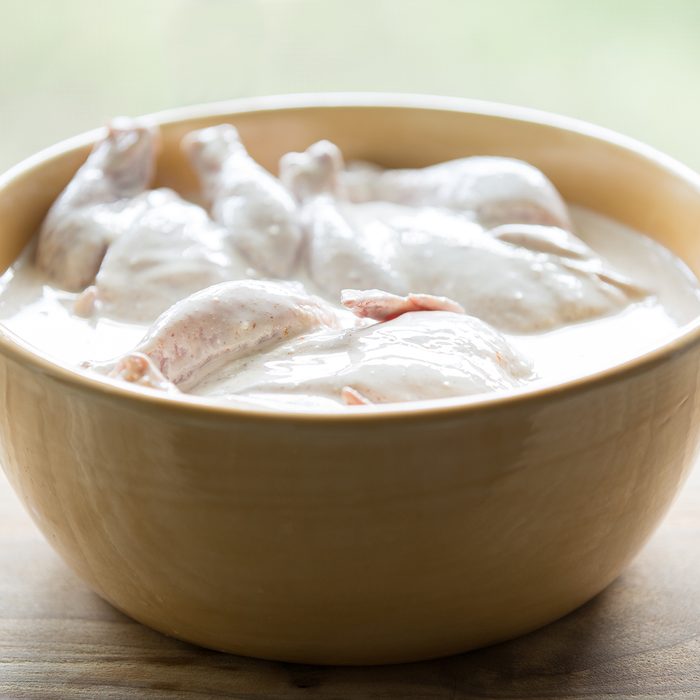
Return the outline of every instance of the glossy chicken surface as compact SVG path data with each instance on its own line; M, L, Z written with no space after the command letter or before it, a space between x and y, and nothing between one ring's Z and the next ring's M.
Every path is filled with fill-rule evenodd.
M149 359L164 378L175 385L198 382L197 373L210 371L214 363L222 359L231 361L251 353L262 352L269 346L302 333L322 327L333 328L340 326L339 314L335 308L320 298L307 294L299 284L263 281L234 281L211 286L180 301L171 307L158 318L134 352Z
M464 315L453 301L425 296L403 299L374 289L370 293L346 292L343 302L359 316L389 319L380 322L352 321L333 305L305 292L301 286L277 282L253 281L218 284L184 299L161 316L133 352L100 368L115 377L159 389L181 389L213 396L229 392L259 400L275 395L280 399L294 395L331 404L356 405L455 396L517 386L531 373L528 362L514 351L503 337L478 319Z
M298 337L260 354L232 364L217 376L213 376L194 389L195 394L230 400L238 396L265 403L322 407L353 406L455 397L516 388L532 377L531 365L496 331L478 319L460 313L424 310L407 312L391 319L337 332L318 332Z

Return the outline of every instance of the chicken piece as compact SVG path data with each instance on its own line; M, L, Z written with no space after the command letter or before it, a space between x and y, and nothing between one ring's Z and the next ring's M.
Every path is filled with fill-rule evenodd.
M458 159L419 169L384 170L372 165L359 163L342 173L342 181L352 201L361 202L376 200L418 206L441 207L465 213L473 213L477 221L486 228L512 223L541 224L570 229L571 224L565 203L553 185L543 173L530 164L511 158L481 156Z
M326 140L313 145L303 153L288 153L280 160L280 179L302 203L301 221L307 237L305 256L309 275L324 293L336 298L343 288L375 288L390 289L399 293L407 293L410 288L399 272L397 243L395 233L380 223L370 230L355 227L349 222L341 208L342 194L339 178L343 165L342 156L336 146Z
M210 287L194 294L177 303L160 316L143 339L128 357L133 357L135 353L146 357L167 381L182 389L196 383L223 362L231 362L252 353L259 353L283 341L318 328L338 328L341 324L339 313L327 302L306 293L301 284L251 280L228 282ZM99 370L113 373L116 364L112 362L94 366ZM133 376L140 381L138 371Z
M464 396L519 387L533 379L531 363L513 349L501 334L477 318L447 311L412 311L387 321L345 330L319 331L270 348L266 353L251 356L222 368L192 390L195 394L234 400L243 398L275 405L284 404L331 407L340 405L353 406Z
M156 150L157 132L145 124L123 118L112 122L104 139L96 144L87 160L52 206L41 227L36 254L36 264L59 286L69 291L80 291L93 281L109 245L124 232L128 230L141 211L141 203L132 200L147 187L153 175Z
M464 308L456 302L448 298L424 294L410 294L404 297L379 290L347 290L341 291L341 304L361 318L369 318L379 321L385 321L390 320L410 311L450 311L456 313L464 313Z
M460 212L433 206L410 206L388 202L351 203L344 199L341 156L337 148L328 142L319 142L302 154L287 154L280 163L281 179L303 203L302 220L308 239L306 255L309 276L326 295L335 296L345 288L378 289L402 296L411 291L451 298L463 306L466 311L507 332L527 333L540 331L614 312L646 293L605 267L599 257L573 234L562 228L528 224L503 225L488 232ZM525 173L539 172L526 166Z
M375 231L381 226L393 232L396 268L411 290L455 299L470 313L507 332L524 333L544 331L566 324L612 313L645 296L647 292L607 267L597 254L572 233L553 227L526 225L508 225L486 232L478 225L453 212L428 207L414 208L401 205L376 203L342 204L338 206L351 227L358 230ZM392 293L405 294L404 288L383 287Z
M205 196L210 203L213 218L228 230L236 246L254 266L268 276L285 277L291 274L297 260L302 240L296 202L279 181L250 157L240 140L237 130L229 123L189 133L183 141L183 147L199 176Z
M596 254L571 234L560 231L567 236L566 241L531 236L529 247L503 240L499 236L475 230L455 217L434 211L428 216L400 217L388 222L398 235L402 252L402 272L415 290L456 300L467 312L506 332L517 333L543 332L568 324L612 313L645 296L645 291L608 268ZM558 246L562 254L554 253Z
M172 190L161 189L143 193L133 202L140 205L141 212L130 228L109 247L96 278L94 287L90 287L77 299L75 312L85 316L96 310L101 314L116 319L138 323L150 323L174 303L206 287L223 282L252 276L253 272L242 258L229 246L228 234L223 228L212 222L204 209L183 199Z

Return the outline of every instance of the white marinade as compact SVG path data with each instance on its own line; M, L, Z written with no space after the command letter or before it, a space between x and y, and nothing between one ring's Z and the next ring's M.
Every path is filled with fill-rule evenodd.
M537 334L504 334L511 344L532 362L535 376L533 382L560 381L599 370L640 354L663 342L680 326L690 321L700 313L700 297L697 283L684 264L663 247L639 233L597 214L579 207L570 207L571 217L578 236L621 272L652 291L651 295L615 314ZM107 360L127 352L136 345L147 330L147 324L124 323L102 318L91 320L74 315L71 310L77 294L60 291L46 283L45 276L31 264L32 251L28 250L19 261L0 278L0 319L5 326L50 358L76 366L87 360ZM319 352L313 341L323 338L323 332L310 338L293 339L274 348L270 353L236 360L192 389L192 393L235 402L239 394L268 403L290 403L311 406L337 406L338 402L322 392L311 394L299 389L313 384L319 376L337 374L348 368L350 358L342 351ZM274 392L270 388L271 382L277 385Z
M53 358L122 380L173 393L185 391L225 401L327 407L497 393L540 381L558 381L614 364L656 346L700 311L696 281L673 255L645 237L584 210L570 212L550 180L532 165L504 157L467 157L421 169L387 170L361 163L346 167L339 149L327 140L281 158L279 180L254 161L230 124L192 132L182 142L210 211L170 190L150 189L159 142L157 128L130 120L115 121L53 205L28 251L0 280L0 318L19 335Z

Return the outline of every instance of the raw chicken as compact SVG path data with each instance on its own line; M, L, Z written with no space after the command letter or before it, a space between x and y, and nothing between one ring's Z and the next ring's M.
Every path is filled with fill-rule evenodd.
M473 213L480 224L488 228L510 223L542 224L570 228L570 221L566 206L556 189L543 173L530 164L515 159L498 157L470 157L446 162L420 169L385 170L369 164L357 163L343 173L342 179L351 200L356 202L383 201L422 207L427 206L445 208L465 213Z
M80 292L74 311L84 315L99 314L134 323L157 321L136 348L111 362L90 365L93 369L141 386L267 403L338 407L461 396L515 388L535 378L532 366L496 329L516 333L539 332L618 311L647 292L608 268L600 257L572 232L566 206L548 179L533 166L508 158L471 157L418 170L386 170L360 164L346 170L339 149L326 140L281 158L279 181L250 158L231 124L189 133L182 144L200 178L213 215L169 190L147 190L154 166L156 132L129 120L114 123L47 215L39 236L36 264L64 289ZM259 275L306 278L329 299L341 298L343 308L308 293L299 283L251 279Z
M471 314L506 332L519 333L543 332L563 325L613 313L646 296L646 291L608 268L599 257L571 234L559 229L547 229L551 236L529 237L526 247L500 239L498 235L479 232L460 224L454 217L443 216L433 212L423 220L420 215L411 218L399 217L390 222L399 237L404 252L402 269L413 289L455 299ZM561 234L579 242L558 254L551 251ZM516 233L514 225L507 235L515 241Z
M246 355L263 352L271 346L306 332L320 328L337 328L341 326L341 312L320 298L307 294L300 284L264 281L233 281L209 287L178 302L159 317L134 351L115 363L96 365L96 369L111 371L114 376L123 376L122 368L126 359L134 357L146 357L158 373L166 380L179 387L195 384L222 362L231 362ZM141 378L139 373L132 373L131 382ZM130 371L139 363L129 362ZM150 363L142 372L151 373Z
M263 355L253 355L224 367L192 390L195 394L232 399L244 398L265 403L329 407L340 405L354 406L464 396L519 387L533 377L530 363L517 353L497 331L476 318L448 311L412 311L387 321L343 331L318 331L276 346ZM395 300L389 294L384 316L395 312ZM372 292L378 310L377 291Z
M230 244L228 234L223 228L212 222L204 209L184 200L171 190L160 189L143 193L132 201L132 206L140 212L131 225L108 249L96 278L95 285L86 290L76 304L76 312L88 316L95 310L108 317L140 323L150 323L174 303L203 288L226 281L254 276L254 272Z
M464 313L464 307L448 298L424 294L410 294L404 297L377 290L348 290L341 291L341 304L361 318L369 318L379 321L388 321L410 311L435 311L440 310L458 313Z
M504 225L489 232L460 213L431 206L411 206L382 202L355 204L343 200L344 188L340 176L343 161L335 146L322 141L301 154L289 154L281 160L281 179L303 203L302 219L308 238L306 257L309 276L327 295L338 295L343 288L380 288L402 296L411 291L448 297L457 301L467 312L504 331L520 333L543 331L568 323L611 313L644 296L645 292L605 267L601 259L572 233L561 228L523 224Z
M211 204L212 217L229 231L235 244L254 266L267 275L274 277L286 277L291 273L297 259L302 240L302 234L297 217L297 204L278 180L251 158L240 141L237 130L228 123L193 132L183 140L183 146L199 176L204 194Z
M93 281L109 245L129 228L142 211L143 201L133 199L145 190L153 176L157 136L155 129L135 121L123 118L112 122L105 139L96 144L87 160L49 210L40 231L35 262L58 286L70 291L80 291Z
M400 271L399 253L395 234L389 228L379 225L371 229L355 227L349 222L341 209L343 199L339 176L343 166L342 155L335 145L326 140L313 145L303 153L288 153L280 160L280 179L302 203L301 221L307 236L305 251L306 264L311 278L326 295L336 298L343 288L381 288L404 294L411 290Z
M456 396L519 386L532 375L530 363L516 353L499 333L476 318L465 316L454 301L415 294L402 298L377 290L347 290L344 301L359 317L392 318L380 323L348 319L343 311L305 292L301 285L265 281L239 281L216 285L184 299L163 314L136 348L122 358L92 368L126 381L168 391L182 390L205 395L231 395L257 400L272 396L284 400L356 405Z

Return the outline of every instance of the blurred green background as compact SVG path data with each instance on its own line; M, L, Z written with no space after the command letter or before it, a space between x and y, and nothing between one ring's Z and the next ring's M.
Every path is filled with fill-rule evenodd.
M689 0L325 0L0 0L0 169L61 138L101 124L115 114L137 114L185 104L243 96L304 91L369 90L437 93L517 103L567 114L602 124L649 142L700 169L700 1Z

